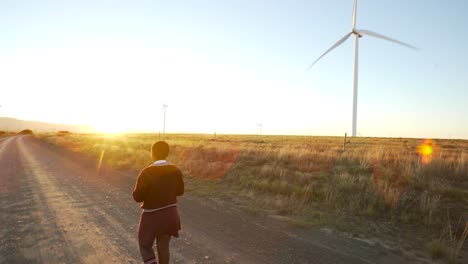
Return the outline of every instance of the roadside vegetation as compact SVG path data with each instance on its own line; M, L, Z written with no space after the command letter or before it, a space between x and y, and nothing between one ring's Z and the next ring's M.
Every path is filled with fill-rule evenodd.
M5 137L14 135L18 134L16 132L6 131L0 130L0 138L3 137Z
M56 135L59 136L66 136L71 134L71 132L70 131L60 130L62 131L58 131Z
M380 237L386 234L419 244L423 242L432 258L443 258L455 263L461 251L466 250L464 243L468 233L468 140L431 140L392 138L355 138L349 139L343 152L343 138L337 137L278 136L250 136L166 135L165 139L171 146L170 160L182 169L188 180L187 189L194 194L227 200L254 213L264 213L282 216L296 226L306 226L327 225L348 233ZM65 136L43 135L44 140L102 160L117 169L135 172L151 162L149 153L150 145L159 138L154 135L132 135L116 136L69 134Z
M29 129L25 129L21 131L17 134L24 135L32 135L33 133L33 131Z

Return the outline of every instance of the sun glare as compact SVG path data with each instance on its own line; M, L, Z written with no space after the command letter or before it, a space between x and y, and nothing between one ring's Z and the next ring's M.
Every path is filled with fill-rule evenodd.
M419 145L417 151L420 156L422 161L424 164L428 164L431 162L434 152L435 143L431 140L429 139L425 139L421 145Z
M122 126L110 123L106 123L104 124L94 125L96 131L99 133L112 134L117 134L122 133L126 131L126 128L122 127Z

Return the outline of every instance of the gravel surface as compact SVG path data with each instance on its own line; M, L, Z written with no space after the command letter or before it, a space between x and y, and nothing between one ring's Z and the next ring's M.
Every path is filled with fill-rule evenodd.
M32 136L16 136L0 139L0 242L0 263L140 263L136 234L140 213L139 205L133 201L131 195L136 175L117 171L105 166L99 169L95 161L41 141ZM179 200L182 228L179 238L171 240L171 263L354 263L414 263L416 259L410 259L397 251L388 249L377 244L340 236L332 232L295 227L280 219L263 215L251 215L227 203L194 196L188 193Z

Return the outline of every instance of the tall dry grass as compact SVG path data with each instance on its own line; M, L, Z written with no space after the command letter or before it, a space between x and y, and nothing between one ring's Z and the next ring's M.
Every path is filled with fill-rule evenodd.
M434 140L434 151L430 156L430 162L423 161L417 150L422 141L417 139L352 138L343 153L341 137L228 136L184 135L167 135L166 140L171 146L170 160L179 165L189 178L198 182L195 186L207 185L217 189L207 193L226 193L233 199L247 199L262 208L284 215L311 215L311 208L319 208L332 214L360 217L398 224L423 225L431 233L441 233L448 222L453 223L461 219L468 221L468 140ZM64 137L46 136L47 140L79 152L84 152L97 158L104 154L104 161L120 169L137 170L151 163L149 150L150 146L157 138L153 135L130 135L115 137L99 135L69 135Z

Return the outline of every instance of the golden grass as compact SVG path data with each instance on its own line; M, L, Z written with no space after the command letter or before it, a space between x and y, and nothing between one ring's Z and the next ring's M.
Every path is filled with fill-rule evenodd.
M435 259L439 259L447 256L449 250L444 242L438 239L433 239L428 245L429 250L432 258Z
M200 188L200 193L225 196L235 202L247 201L260 208L283 215L298 216L302 219L313 219L317 209L331 215L347 216L389 222L395 226L402 224L424 226L428 234L440 234L449 221L468 220L468 140L432 140L433 153L424 160L417 152L424 140L393 138L350 138L345 151L342 150L343 138L337 137L278 136L241 136L219 135L215 138L208 135L167 135L166 140L171 146L170 160L179 166L191 181L192 190ZM150 146L157 139L156 135L143 134L110 137L103 135L72 135L58 137L53 135L45 136L46 140L78 152L82 152L99 159L102 155L106 163L124 170L139 170L150 163ZM434 255L438 255L438 244L434 242ZM462 230L453 234L458 237L463 235ZM321 223L325 217L321 214Z

